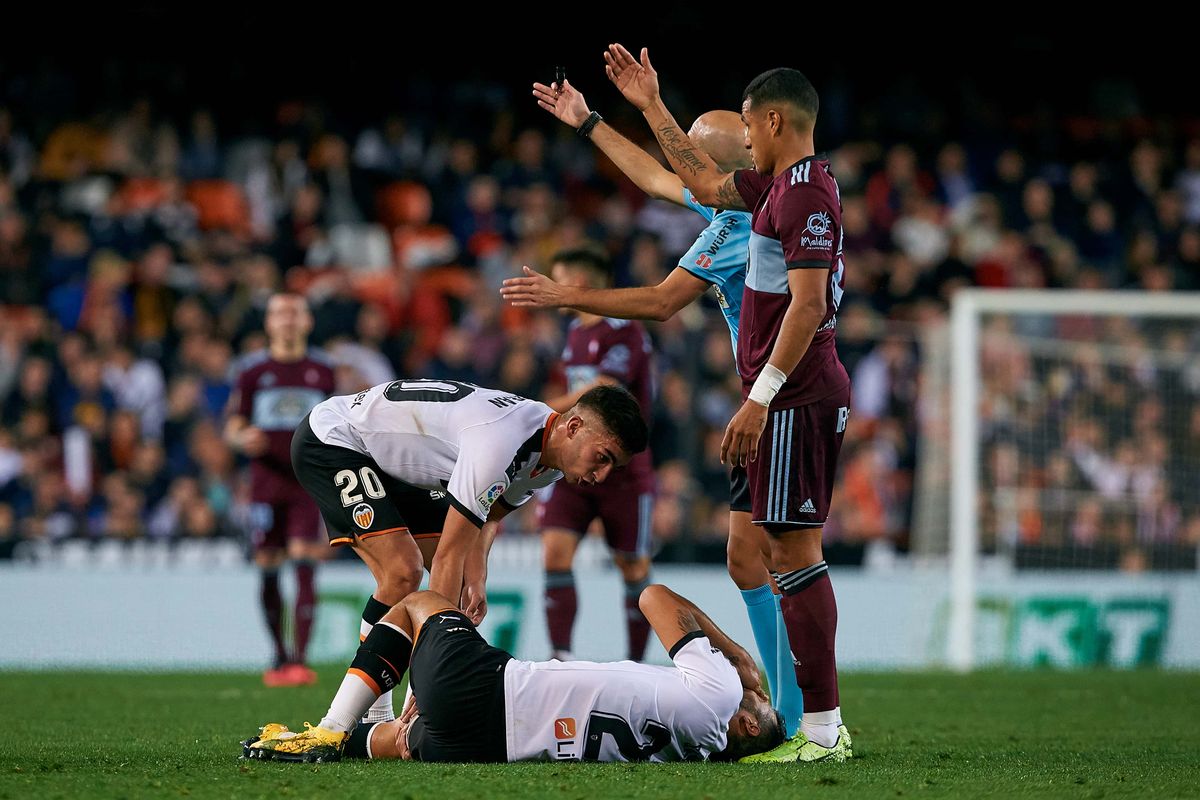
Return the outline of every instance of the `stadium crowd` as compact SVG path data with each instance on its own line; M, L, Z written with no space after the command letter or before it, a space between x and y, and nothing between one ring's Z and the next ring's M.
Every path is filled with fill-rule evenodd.
M282 288L306 294L317 321L312 340L334 360L341 394L403 375L460 378L538 398L553 394L563 339L562 317L513 309L500 302L498 284L525 264L544 270L557 250L594 240L613 256L621 285L658 283L705 223L689 211L646 200L585 142L541 119L528 128L508 110L521 96L479 106L471 134L423 114L391 113L368 125L344 125L310 103L284 103L255 131L197 107L186 118L160 113L147 98L87 115L27 116L0 96L0 558L12 556L21 541L108 538L171 541L239 536L246 525L243 468L220 434L238 358L263 346L262 319L268 295ZM1100 116L1002 121L986 136L868 137L851 124L839 138L827 134L844 205L846 292L839 318L839 352L853 378L854 404L828 538L852 546L877 539L908 548L920 421L920 334L945 318L949 296L960 286L1185 289L1200 288L1200 131ZM1013 493L1013 515L988 513L989 542L1033 544L1200 543L1200 512L1192 491L1200 474L1200 379L1193 365L1154 369L1145 359L1178 357L1200 350L1199 330L1144 331L1127 321L1103 333L1146 356L1118 369L1102 366L1095 348L1041 357L1032 334L998 320L986 330L987 485ZM660 484L654 536L681 555L724 551L728 482L717 456L724 427L740 400L725 322L707 297L707 306L652 325L660 380L651 441ZM537 523L529 512L506 525L509 534L534 532ZM616 114L619 127L640 141L653 142L648 132ZM1094 342L1093 330L1061 329L1048 332ZM883 105L861 112L886 119L903 111ZM1128 523L1105 524L1114 507Z

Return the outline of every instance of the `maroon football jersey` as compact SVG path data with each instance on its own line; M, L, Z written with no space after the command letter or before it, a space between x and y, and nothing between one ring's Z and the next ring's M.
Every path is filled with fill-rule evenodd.
M578 319L571 321L562 358L569 393L591 383L600 375L611 376L631 392L639 403L643 416L649 425L654 391L653 380L653 356L650 338L640 322L605 318L585 327ZM630 475L642 478L652 475L651 457L648 449L634 456L626 470Z
M840 193L826 157L819 155L802 159L773 178L747 169L734 173L735 186L753 213L747 275L742 305L737 360L746 394L769 358L791 298L787 272L792 269L829 269L829 279L826 286L826 313L807 350L771 404L771 408L787 408L816 402L847 386L849 378L837 355L835 343L836 312L844 290Z
M265 351L246 358L234 384L233 412L245 417L251 425L265 432L269 440L269 447L263 455L251 460L252 489L256 500L269 501L284 486L298 488L291 465L290 446L295 429L313 407L330 396L334 390L334 370L321 354L310 351L301 360L286 363L273 360Z

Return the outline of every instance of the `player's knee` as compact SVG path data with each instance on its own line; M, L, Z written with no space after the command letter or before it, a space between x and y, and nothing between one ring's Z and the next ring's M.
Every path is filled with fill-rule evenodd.
M760 586L767 581L769 574L761 553L755 544L731 536L727 545L727 567L728 573L739 589L748 589Z
M256 566L262 569L277 569L282 566L285 559L283 550L274 549L265 549L257 552L254 557Z
M618 553L614 557L614 561L626 583L645 580L649 574L651 563L649 557Z
M774 569L780 572L806 568L823 560L823 552L821 538L822 528L807 528L786 530L774 533L771 538L771 556Z
M328 556L329 547L316 545L312 543L307 542L291 541L288 546L288 556L289 560L298 561L324 561Z
M390 605L396 605L418 589L423 572L419 566L406 564L389 565L386 573L379 582L376 595L379 600Z

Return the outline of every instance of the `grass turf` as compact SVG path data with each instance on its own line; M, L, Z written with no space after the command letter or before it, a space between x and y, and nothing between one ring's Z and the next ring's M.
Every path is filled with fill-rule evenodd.
M282 721L298 729L302 720L318 721L342 673L329 666L317 688L264 689L257 674L189 674L0 673L0 707L5 721L0 741L0 799L144 797L337 798L569 798L630 797L702 799L732 797L917 797L1028 798L1200 797L1200 675L1150 672L995 672L964 676L925 673L851 674L842 677L845 715L854 738L856 758L844 765L607 765L585 764L449 765L376 762L302 765L242 761L238 743L267 721Z

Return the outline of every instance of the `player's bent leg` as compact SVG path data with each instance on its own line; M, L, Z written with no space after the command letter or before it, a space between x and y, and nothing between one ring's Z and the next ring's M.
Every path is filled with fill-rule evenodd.
M347 747L347 757L368 758L372 760L389 760L408 759L410 751L405 740L408 727L399 720L363 725L355 730ZM356 740L361 739L361 745Z
M423 557L416 543L405 529L384 535L360 539L351 544L355 551L370 569L377 585L374 595L380 602L394 606L419 587L422 576Z
M394 689L408 669L414 644L414 633L429 615L452 606L446 599L430 592L421 592L412 595L389 610L362 643L327 712L317 727L305 724L306 730L293 736L277 735L269 738L265 735L248 747L250 757L313 763L339 760L353 729L361 716L382 693Z
M542 531L543 561L545 576L544 606L552 653L551 657L566 661L570 658L573 628L578 608L578 600L572 567L581 534L565 528L550 527Z

